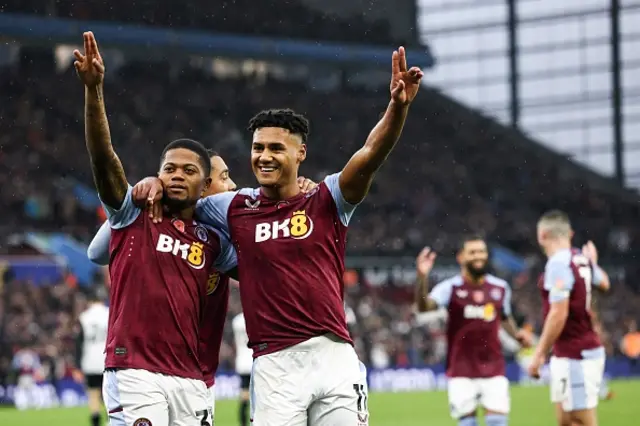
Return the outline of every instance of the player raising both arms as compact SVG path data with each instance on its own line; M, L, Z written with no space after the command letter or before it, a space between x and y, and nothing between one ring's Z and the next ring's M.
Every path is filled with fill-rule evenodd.
M220 273L216 270L211 270L207 284L207 296L203 314L201 319L199 333L199 357L205 383L208 389L209 403L213 419L215 412L215 375L219 361L219 355L223 334L223 327L226 317L228 304L230 279L228 275ZM237 189L230 175L229 170L223 159L214 151L208 150L211 166L211 184L203 195L206 196ZM87 253L90 260L100 265L107 265L109 261L109 247L111 236L111 228L107 220L101 227L90 244ZM314 188L317 184L300 176L298 182L300 187L305 192ZM251 351L247 348L251 360ZM250 361L248 374L250 373L251 365Z
M75 50L77 72L85 87L85 136L97 191L108 215L111 228L110 259L110 305L103 394L112 426L185 426L209 424L209 410L199 357L198 327L207 290L207 283L212 267L224 272L235 266L235 250L222 235L197 223L193 218L196 202L210 184L210 164L206 149L198 142L183 139L168 144L161 156L159 177L166 187L165 204L170 220L157 224L134 205L122 165L112 147L103 96L104 66L93 34L88 32L84 34L84 55Z
M199 203L196 216L207 223L216 224L229 232L239 254L240 291L249 340L254 356L251 399L252 418L254 426L368 425L366 371L358 359L347 330L343 300L343 277L347 227L357 204L364 199L376 173L399 139L411 103L417 94L423 73L419 68L407 68L404 48L400 48L392 57L391 100L384 116L372 131L363 147L353 155L341 172L328 176L315 190L302 194L296 182L299 167L307 155L308 120L290 110L262 111L250 121L249 129L253 134L251 165L261 188L208 197ZM160 183L151 178L157 188Z
M483 237L472 235L463 239L458 251L457 260L461 268L460 274L439 283L428 293L428 277L433 267L436 256L429 248L424 248L416 260L418 281L415 299L419 313L444 308L448 310L447 334L448 350L447 354L448 398L452 417L458 420L459 426L477 426L477 408L483 407L487 426L507 426L510 407L509 384L505 374L505 364L499 334L502 326L515 339L525 346L530 344L529 334L519 330L512 316L511 303L511 289L506 282L487 273L488 261L488 249Z
M539 279L539 286L543 299L544 327L528 372L534 377L539 377L539 369L545 362L547 354L553 348L553 354L550 361L551 401L556 404L556 415L559 426L597 426L596 407L598 403L600 385L602 381L605 361L605 351L593 326L591 311L592 285L606 291L610 286L608 276L597 264L597 252L592 244L587 246L584 251L573 249L571 243L573 233L568 216L561 211L551 211L542 216L537 225L537 240L548 259L543 276Z

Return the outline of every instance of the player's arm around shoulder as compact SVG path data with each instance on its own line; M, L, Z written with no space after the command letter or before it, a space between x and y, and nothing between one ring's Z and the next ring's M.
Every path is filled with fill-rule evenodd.
M420 253L416 260L416 270L417 280L415 294L414 298L417 311L420 313L437 310L448 305L450 299L452 288L451 283L445 281L438 284L429 292L429 275L433 268L436 257L436 253L426 246Z
M238 276L237 269L237 254L234 246L227 236L222 232L209 226L209 230L217 235L220 243L220 252L213 265L216 270L227 275L236 280Z
M361 202L366 195L372 183L375 174L382 165L396 144L401 135L410 105L417 94L423 74L419 68L413 67L408 70L405 49L401 47L392 54L392 69L390 89L391 99L386 111L381 119L372 130L363 146L353 155L344 168L340 177L340 186L344 199L349 203L355 205Z
M228 213L232 202L237 195L247 192L246 188L238 191L232 191L211 195L201 199L197 202L195 213L198 220L208 225L218 228L228 234L230 234L228 219ZM248 190L252 192L254 190Z
M107 219L101 226L89 245L87 251L87 255L90 261L99 265L108 265L109 261L109 246L111 235L111 227L109 222Z

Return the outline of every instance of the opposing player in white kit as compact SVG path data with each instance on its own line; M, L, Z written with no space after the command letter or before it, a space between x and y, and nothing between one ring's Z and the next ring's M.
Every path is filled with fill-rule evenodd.
M97 426L101 425L103 372L105 368L105 352L109 314L109 310L104 302L104 298L98 290L91 294L88 308L79 316L79 332L76 339L77 344L76 361L84 376L87 392L89 409L91 414L91 426Z
M518 329L511 312L511 289L505 281L487 273L488 261L488 248L482 237L472 235L462 240L457 257L462 273L437 284L428 294L428 278L435 260L435 253L425 247L416 260L418 280L415 297L418 311L423 312L446 308L448 312L447 335L448 350L447 355L448 397L452 417L458 420L458 426L477 426L478 408L484 408L485 422L488 426L507 426L510 408L509 385L505 373L505 364L499 335L502 325L509 335L526 347L530 344L529 334Z
M248 347L249 340L246 329L246 323L243 313L240 313L232 319L232 326L236 350L235 369L240 378L241 385L240 390L239 424L242 426L248 426L249 420L250 380L253 362L253 351Z
M594 286L606 291L610 286L608 276L597 264L598 256L594 245L589 242L582 251L572 248L571 242L573 233L568 216L561 211L550 211L539 220L537 230L538 241L548 259L544 273L540 278L538 285L543 298L544 327L529 370L532 377L539 377L539 369L544 364L549 351L553 348L553 354L550 360L551 400L556 404L556 418L559 426L597 426L596 408L605 365L605 351L595 330L591 310L592 306L591 293Z

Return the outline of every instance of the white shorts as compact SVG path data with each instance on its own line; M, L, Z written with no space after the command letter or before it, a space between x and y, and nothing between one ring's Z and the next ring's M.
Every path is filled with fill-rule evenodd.
M212 386L207 389L208 396L208 400L211 412L211 418L214 419L215 411L215 385ZM211 423L214 424L213 420Z
M353 347L332 335L326 335L313 338L299 344L274 353L258 357L254 362L250 386L251 418L252 426L331 426L342 425L367 426L369 418L368 409L368 392L365 367L359 360Z
M560 403L564 412L568 412L595 408L598 404L600 387L602 383L606 358L602 357L580 360L565 358L551 357L549 366L550 370L550 381L551 401L554 403Z
M110 426L176 426L211 425L211 419L206 387L203 381L170 376L137 369L105 370L103 385L103 396L109 419Z
M448 379L448 394L451 416L456 419L464 417L475 412L479 406L494 412L507 414L510 410L510 406L509 383L507 378L503 376L497 376L488 378L470 378L456 377Z

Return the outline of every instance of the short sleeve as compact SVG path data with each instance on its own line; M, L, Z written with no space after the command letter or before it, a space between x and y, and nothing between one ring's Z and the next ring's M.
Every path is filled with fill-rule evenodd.
M552 261L547 264L544 277L544 287L549 293L549 303L555 303L569 298L570 294L575 282L575 278L572 270L570 266L562 262L554 262Z
M230 192L226 192L209 196L199 200L196 207L196 218L203 223L221 229L229 235L229 229L227 216L233 198L237 195L238 191L234 191Z
M236 251L231 242L222 232L212 229L219 237L221 248L220 253L214 263L214 268L220 272L225 273L229 271L237 266L237 256Z
M509 285L505 285L505 290L502 309L503 317L506 318L512 316L512 291Z
M133 202L132 195L133 186L128 185L128 189L121 206L119 209L115 209L103 203L102 204L108 218L111 228L118 229L124 228L132 224L138 217L141 211Z
M357 206L349 203L344 199L339 183L340 172L329 175L324 180L324 181L328 188L336 205L341 222L344 226L348 226L352 216Z
M453 289L453 283L450 279L437 284L431 291L428 297L434 301L440 308L444 307L448 307L451 297Z
M105 221L98 231L89 245L87 252L88 259L99 265L108 265L109 261L109 246L111 234L111 228L109 221Z
M592 285L599 287L603 281L604 279L604 273L602 269L597 265L594 265L593 268Z

